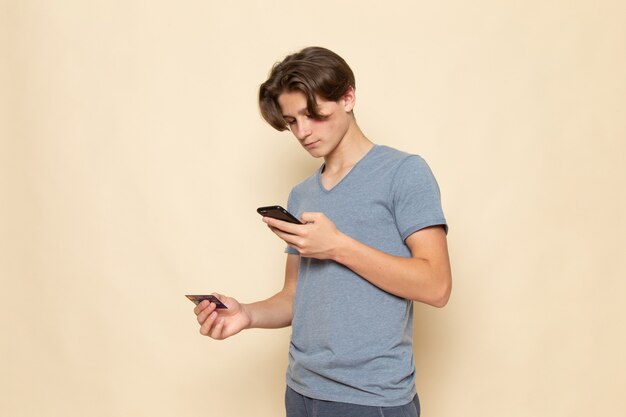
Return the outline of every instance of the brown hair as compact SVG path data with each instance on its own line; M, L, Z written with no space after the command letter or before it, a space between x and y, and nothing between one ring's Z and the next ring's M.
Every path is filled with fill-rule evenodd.
M332 101L338 101L350 87L355 88L355 80L353 72L343 58L331 51L321 47L309 47L290 55L281 62L276 63L273 67L267 80L259 88L259 104L262 117L273 127L279 131L283 131L288 129L278 102L278 98L282 93L298 91L303 93L307 99L307 110L310 116L315 119L325 118L317 112L316 95L325 100Z

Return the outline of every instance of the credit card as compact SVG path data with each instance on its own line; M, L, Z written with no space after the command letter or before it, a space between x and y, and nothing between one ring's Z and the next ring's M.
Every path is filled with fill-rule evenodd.
M212 295L186 295L187 298L197 305L198 304L202 301L204 300L208 300L216 304L216 308L220 309L227 309L226 305L223 304L219 299Z

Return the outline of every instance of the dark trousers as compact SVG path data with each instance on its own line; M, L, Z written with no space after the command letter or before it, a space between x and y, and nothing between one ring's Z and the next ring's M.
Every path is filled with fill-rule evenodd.
M285 397L286 413L287 417L419 417L420 413L420 406L418 397L416 394L412 402L401 406L391 407L384 407L368 406L337 402L319 400L306 397L287 387Z

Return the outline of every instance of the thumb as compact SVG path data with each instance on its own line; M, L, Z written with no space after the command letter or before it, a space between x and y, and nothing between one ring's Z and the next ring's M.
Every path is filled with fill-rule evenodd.
M314 223L318 220L323 216L323 213L317 212L303 212L301 216L301 221L306 224L307 223Z
M220 301L225 305L228 297L225 296L221 294L213 292L215 293L211 294L213 295Z

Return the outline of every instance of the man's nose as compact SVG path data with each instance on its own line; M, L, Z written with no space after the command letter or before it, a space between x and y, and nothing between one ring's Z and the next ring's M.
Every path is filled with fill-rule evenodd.
M298 139L301 140L305 139L309 136L311 135L311 126L308 120L303 120L299 122L298 121L295 134Z

